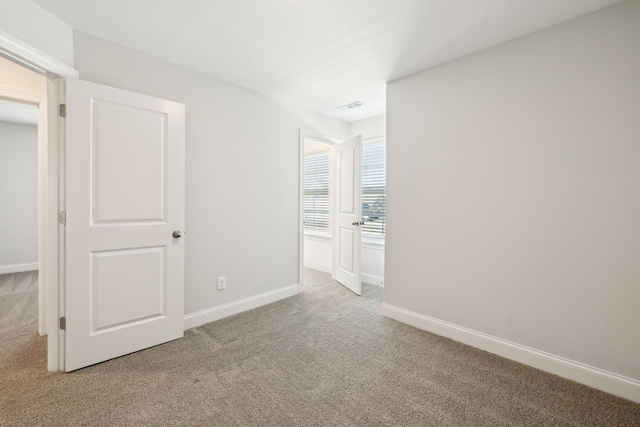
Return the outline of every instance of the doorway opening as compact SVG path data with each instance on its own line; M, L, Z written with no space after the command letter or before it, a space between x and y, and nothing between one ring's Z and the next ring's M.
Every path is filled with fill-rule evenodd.
M0 149L0 198L2 205L0 216L0 293L1 317L0 332L6 339L7 346L3 349L8 357L17 355L10 353L38 341L44 344L44 339L36 337L47 335L47 272L46 268L47 250L47 198L49 186L47 172L47 123L48 77L26 68L0 55ZM27 342L17 345L19 335L27 338ZM46 361L48 351L41 347L42 357Z
M65 271L65 231L66 215L64 208L66 204L65 181L65 128L63 120L66 116L65 93L66 78L77 79L79 74L73 67L40 51L22 40L1 35L0 40L0 98L38 106L38 330L39 334L46 335L46 362L48 371L63 371L65 350Z
M300 130L300 149L299 166L300 170L299 199L299 288L301 293L304 289L304 273L306 268L331 274L333 279L333 256L331 234L332 230L333 186L333 152L335 147L340 141L339 139Z
M60 227L58 220L58 211L63 195L63 182L58 172L61 167L58 140L63 136L64 130L59 126L57 110L59 93L63 86L61 76L76 77L78 73L69 67L39 53L28 46L19 42L0 39L0 99L11 102L11 105L28 105L37 107L37 261L24 262L22 268L34 268L37 273L37 332L42 336L47 335L46 344L46 364L49 371L61 371L60 367L63 334L59 332L58 323L60 308L61 294L65 290L59 287L62 261L58 254L63 250ZM18 209L17 206L9 206L9 210Z
M384 245L386 210L386 142L384 137L364 140L359 136L345 142L301 131L300 164L300 290L304 289L304 271L311 275L315 271L331 274L333 278L359 295L361 283L379 286L384 285ZM346 209L342 205L345 201L353 199ZM351 146L351 150L345 151L346 146ZM351 268L358 271L349 274Z
M2 206L0 214L0 336L15 333L19 330L44 333L44 324L39 325L38 294L39 286L38 185L38 108L35 104L18 102L0 98L0 198Z
M304 239L304 267L332 274L332 216L333 179L332 152L333 144L323 141L305 138L303 142L304 146L303 169L303 217Z
M45 219L45 207L43 203L48 187L46 172L47 106L48 80L44 75L37 73L0 56L0 70L2 70L0 81L0 121L2 125L2 144L0 148L3 154L0 188L4 208L0 218L3 236L0 251L0 273L8 274L34 272L30 285L37 285L37 329L40 335L45 335L47 322L46 311L46 279L40 270L46 258ZM20 282L18 288L23 289L26 285L24 274L14 277L4 277L3 281ZM8 288L4 286L6 293Z

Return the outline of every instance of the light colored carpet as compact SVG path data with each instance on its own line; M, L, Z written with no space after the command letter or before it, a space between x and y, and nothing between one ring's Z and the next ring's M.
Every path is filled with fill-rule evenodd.
M187 331L183 339L67 374L46 373L45 340L32 331L5 347L3 341L0 368L0 425L20 426L57 425L125 426L134 425L173 426L611 426L640 426L640 405L595 390L385 318L379 314L383 288L363 286L363 296L359 298L320 272L306 271L311 289L301 295Z
M38 271L32 271L0 275L0 338L7 333L14 334L16 330L32 330L37 332L38 328Z

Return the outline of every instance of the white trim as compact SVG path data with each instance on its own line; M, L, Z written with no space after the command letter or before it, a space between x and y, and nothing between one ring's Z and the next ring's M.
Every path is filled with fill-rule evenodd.
M39 336L47 335L47 295L48 279L47 274L49 261L47 253L48 241L48 229L47 216L50 209L48 202L48 194L50 185L48 181L48 164L47 164L49 145L48 136L48 104L46 94L41 95L39 104L37 129L38 139L38 247L39 275L39 289L38 293L39 311Z
M305 236L304 227L304 154L304 143L306 132L300 129L299 134L299 188L298 194L299 198L298 203L299 210L298 239L299 243L298 252L299 257L298 262L298 276L299 292L303 292L304 283L303 279L304 273L304 240Z
M64 332L59 329L58 325L59 317L64 316L65 278L65 233L64 226L58 223L58 210L64 210L65 202L65 179L64 170L65 154L64 150L65 132L64 124L58 114L58 104L64 102L64 80L51 77L48 80L48 91L47 95L48 111L47 134L48 143L47 152L47 178L48 182L47 195L48 199L46 204L47 208L46 216L47 226L46 238L47 280L47 324L52 326L47 329L47 365L49 372L64 371Z
M332 273L332 269L330 265L319 264L313 262L307 261L304 263L304 267L331 274Z
M0 274L10 274L14 273L31 271L38 270L39 266L38 262L33 263L27 263L10 265L4 266L0 266Z
M375 275L371 274L363 273L361 275L361 282L380 287L384 287L384 278L380 276Z
M0 31L0 52L18 62L22 65L40 72L44 74L48 73L63 77L78 78L78 71L64 63L59 61L24 43L4 32Z
M304 139L308 139L312 140L316 142L325 143L331 145L336 145L342 142L344 140L337 138L333 137L306 130L300 129L301 142L304 142ZM304 148L304 145L301 146Z
M10 100L14 100L36 105L40 106L40 103L46 100L46 94L38 92L0 85L0 97L5 98Z
M437 319L384 303L382 307L381 314L387 317L429 332L449 338L498 355L577 382L636 402L640 403L640 380L634 379L545 352Z
M184 328L185 330L206 324L212 322L268 304L299 294L299 285L295 284L272 291L226 304L185 315L184 320Z

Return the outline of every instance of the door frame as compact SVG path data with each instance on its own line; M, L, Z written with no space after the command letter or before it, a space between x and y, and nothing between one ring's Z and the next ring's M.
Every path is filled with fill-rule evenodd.
M299 241L298 256L299 254L298 267L298 282L299 292L303 292L305 289L303 277L304 277L304 141L308 139L327 144L333 147L344 140L337 138L324 135L314 132L300 129L299 134L299 198L298 202L299 206L299 222L298 227ZM333 198L334 192L330 188L331 198ZM333 169L333 162L330 167ZM334 205L332 200L331 205Z
M41 334L47 333L47 370L52 371L64 371L64 331L59 330L59 319L64 313L64 229L58 219L59 212L64 210L65 203L64 194L65 183L64 152L64 125L58 113L58 105L64 101L64 78L78 78L78 72L71 67L45 54L25 43L0 31L0 55L26 68L46 76L48 81L46 100L39 97L37 102L40 107L38 129L39 175L38 217L39 231L39 268L42 285L39 289L39 329ZM34 96L26 91L13 90L13 97L22 96L21 100L25 103L25 97L32 96L30 103L36 102Z

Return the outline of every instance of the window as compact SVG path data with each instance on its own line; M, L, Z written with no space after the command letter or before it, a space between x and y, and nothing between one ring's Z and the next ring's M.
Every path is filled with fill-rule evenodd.
M310 141L305 141L304 172L304 230L309 232L330 235L330 171L331 159L330 146ZM386 196L386 141L381 139L363 143L362 170L362 216L364 223L362 229L364 238L380 239L384 237L385 231Z
M385 231L386 195L386 141L382 140L376 140L364 143L363 152L362 183L363 189L362 202L363 228L363 237L367 235L371 237L375 236L384 237Z
M329 197L330 175L330 151L326 151L307 154L305 154L304 161L304 225L305 231L314 231L329 234L329 217L330 201ZM327 150L331 149L327 145Z

